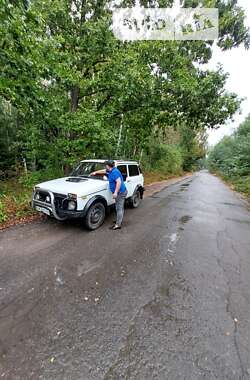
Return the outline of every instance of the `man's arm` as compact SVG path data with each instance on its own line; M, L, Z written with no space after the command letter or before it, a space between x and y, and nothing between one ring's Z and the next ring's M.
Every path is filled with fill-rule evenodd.
M103 179L107 181L108 179L109 181L109 173L106 171L103 177Z
M119 192L121 185L121 180L122 179L118 178L116 180L116 186L115 191L113 195L113 198L116 198Z

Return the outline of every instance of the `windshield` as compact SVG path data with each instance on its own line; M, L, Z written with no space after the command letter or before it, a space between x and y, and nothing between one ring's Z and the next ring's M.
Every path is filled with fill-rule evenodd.
M103 177L106 173L105 163L95 162L82 162L72 171L71 176L76 176L89 177L99 179L103 179Z

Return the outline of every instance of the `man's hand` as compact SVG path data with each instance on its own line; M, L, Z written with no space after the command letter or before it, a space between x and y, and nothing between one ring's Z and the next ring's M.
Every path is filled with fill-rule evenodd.
M112 196L114 200L115 199L117 198L117 193L116 192L114 193L113 194Z

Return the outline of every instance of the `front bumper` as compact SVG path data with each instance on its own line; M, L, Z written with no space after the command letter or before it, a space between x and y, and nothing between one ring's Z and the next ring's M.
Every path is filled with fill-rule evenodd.
M55 203L55 197L52 191L46 191L50 196L50 203L45 202L35 199L34 196L35 193L33 191L32 200L32 208L38 211L42 212L46 214L54 217L58 220L62 221L71 218L78 218L82 217L84 213L83 211L71 210L56 210Z

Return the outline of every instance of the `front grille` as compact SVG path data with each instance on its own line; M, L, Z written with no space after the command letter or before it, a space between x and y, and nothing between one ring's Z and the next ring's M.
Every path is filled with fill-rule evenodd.
M62 210L66 208L66 202L63 201L68 198L67 197L67 196L63 194L56 193L52 193L54 194L54 202L56 210L62 209L60 210Z
M67 199L68 201L67 195L58 193L53 193L54 197L54 205L56 210L58 211L63 210L67 210ZM34 200L37 201L49 204L51 204L51 199L49 192L42 190L36 190L35 194L34 195ZM49 196L50 198L49 203L47 200L46 202L46 197ZM39 198L37 197L39 194Z

